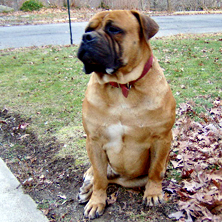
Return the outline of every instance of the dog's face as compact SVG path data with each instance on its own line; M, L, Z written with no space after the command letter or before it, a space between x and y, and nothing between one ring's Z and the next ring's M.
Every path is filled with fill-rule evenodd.
M78 53L78 58L84 63L85 73L88 74L95 72L101 75L107 74L112 75L121 68L123 73L127 73L127 69L128 67L132 68L137 66L137 61L144 53L144 46L150 38L156 34L158 30L158 26L153 20L146 16L142 15L135 11L125 11L118 10L114 11L107 11L96 14L90 21L85 31Z

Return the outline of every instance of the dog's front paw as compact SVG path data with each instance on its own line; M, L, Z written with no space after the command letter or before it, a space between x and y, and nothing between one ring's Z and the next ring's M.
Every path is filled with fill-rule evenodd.
M143 205L148 206L156 206L163 203L164 202L163 200L163 196L161 193L160 195L148 196L145 197L144 195L143 201Z
M164 201L162 189L162 185L161 182L157 183L152 181L148 181L144 195L143 200L143 205L148 206L156 206L163 203Z
M106 200L101 202L97 200L92 200L95 198L91 198L89 202L87 204L84 209L84 217L90 219L94 219L100 217L104 212L106 204Z

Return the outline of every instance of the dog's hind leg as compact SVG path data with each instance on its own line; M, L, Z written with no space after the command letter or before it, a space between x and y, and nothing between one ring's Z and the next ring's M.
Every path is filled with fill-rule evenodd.
M91 166L84 174L83 179L83 184L80 189L78 195L78 200L80 204L82 204L88 202L92 194L93 190L93 170Z
M148 180L148 176L140 176L142 177L138 177L133 179L121 178L122 177L111 179L110 178L109 183L112 183L120 185L127 188L132 188L141 187L145 186Z
M120 176L116 173L114 171L108 163L107 171L107 175L109 183L117 184L128 188L141 187L146 185L148 178L149 177L145 176L133 179L128 179L120 177ZM83 184L80 189L78 195L78 200L80 204L83 204L88 202L92 194L93 190L93 181L94 177L93 174L93 170L91 166L84 174L83 179Z

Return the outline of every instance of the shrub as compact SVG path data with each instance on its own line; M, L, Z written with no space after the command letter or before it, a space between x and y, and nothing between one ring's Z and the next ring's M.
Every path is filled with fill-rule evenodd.
M21 8L20 9L20 10L25 11L29 11L40 10L43 6L44 5L40 2L36 0L29 0L27 1L26 1L23 3Z
M100 8L108 10L109 8L109 6L102 1L101 2L99 8Z

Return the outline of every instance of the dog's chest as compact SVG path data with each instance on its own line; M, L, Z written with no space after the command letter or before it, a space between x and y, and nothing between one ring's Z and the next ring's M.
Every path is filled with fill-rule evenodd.
M150 96L140 96L138 99L131 96L133 92L135 96L136 91L129 91L131 93L127 99L121 94L119 96L119 88L112 88L108 86L113 96L105 97L100 95L106 95L106 92L99 88L95 88L99 86L97 85L91 84L86 96L83 107L84 107L83 112L84 127L91 138L97 139L105 151L107 151L107 155L112 156L116 154L121 154L120 156L128 155L129 150L132 154L135 149L139 153L148 148L150 144L149 139L153 135L161 128L161 123L166 119L161 116L162 112L160 108L161 106L161 101Z
M111 151L117 154L120 153L123 147L124 143L124 138L127 134L129 130L129 127L125 125L124 125L120 122L119 122L115 124L112 124L105 129L104 132L105 135L107 139L107 143L104 145L104 149L109 151L111 149L113 150Z

